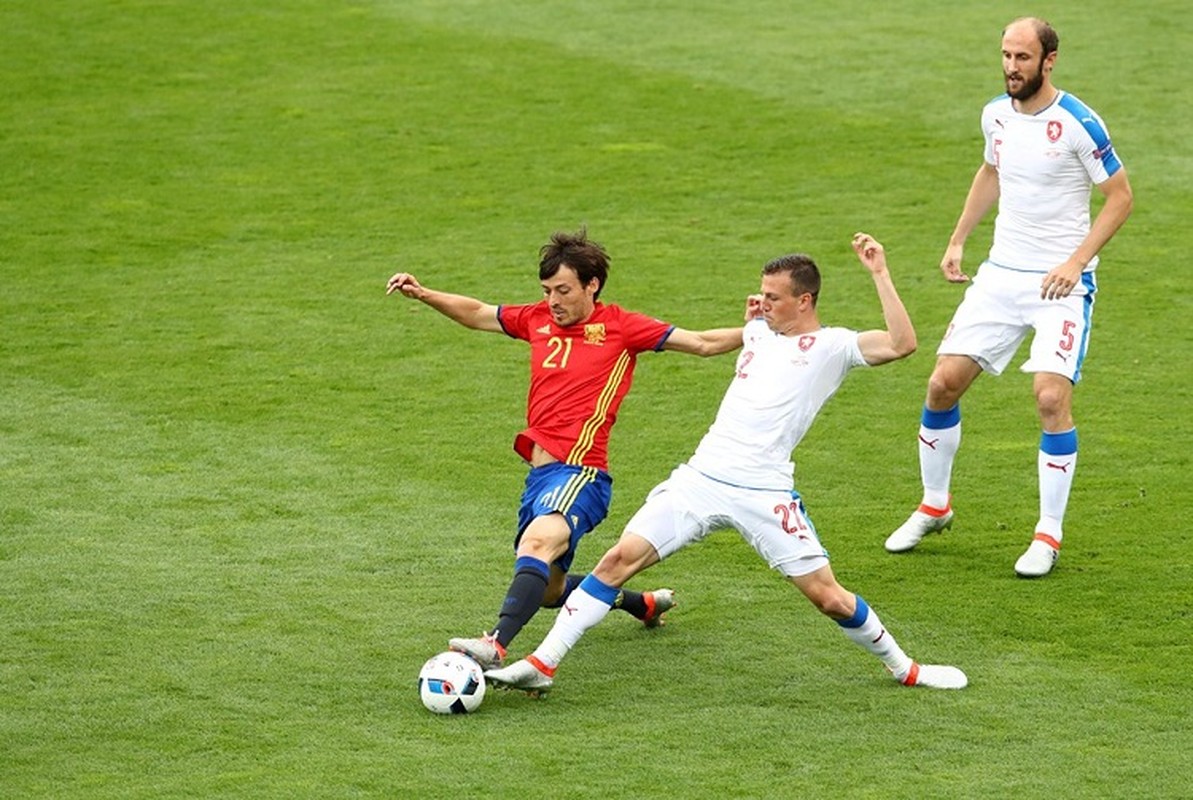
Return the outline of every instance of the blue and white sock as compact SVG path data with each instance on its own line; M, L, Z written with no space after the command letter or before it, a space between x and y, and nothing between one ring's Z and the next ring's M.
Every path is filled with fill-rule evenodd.
M952 467L961 439L961 416L958 403L950 409L943 411L934 411L924 405L919 433L919 458L923 491L922 503L932 508L943 510L948 508L950 500L949 493Z
M880 658L896 678L902 680L911 668L913 661L902 650L891 634L886 630L878 616L867 604L860 595L856 595L856 611L850 619L836 621L845 635L857 644Z
M1057 433L1042 432L1038 457L1038 470L1040 501L1040 518L1035 532L1048 535L1058 542L1063 538L1063 521L1071 491L1077 460L1078 441L1076 427L1068 431Z
M570 595L558 613L554 625L539 647L535 649L533 656L549 669L554 669L588 629L599 623L610 611L619 593L619 588L607 585L590 573Z

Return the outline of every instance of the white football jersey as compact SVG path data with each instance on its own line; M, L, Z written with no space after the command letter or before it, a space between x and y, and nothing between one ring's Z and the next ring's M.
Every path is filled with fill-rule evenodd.
M1000 197L989 261L1001 267L1032 272L1047 272L1067 260L1087 235L1090 225L1090 186L1102 183L1123 167L1115 154L1107 129L1099 116L1074 96L1061 91L1051 105L1032 116L1015 111L1010 96L1004 94L985 105L980 122L985 140L985 160L999 171ZM1086 272L1096 268L1097 257L1088 264Z
M858 332L843 328L825 327L803 335L785 336L772 332L762 319L747 322L743 334L743 349L737 360L735 378L726 393L715 420L687 464L710 477L729 484L760 489L792 489L794 470L791 453L812 425L818 412L839 387L850 369L866 364L858 345Z

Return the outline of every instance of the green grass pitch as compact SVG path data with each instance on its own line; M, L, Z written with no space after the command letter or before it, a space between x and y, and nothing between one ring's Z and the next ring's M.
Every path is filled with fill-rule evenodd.
M1184 241L1193 209L1187 81L1193 20L1186 3L1050 2L1033 9L1004 3L566 2L64 0L0 4L0 796L13 798L730 797L1187 797L1193 699L1189 348L1193 341ZM509 445L523 418L527 356L522 343L467 331L383 288L393 271L411 270L429 285L507 303L536 298L536 250L552 231L586 225L614 256L605 299L694 328L733 323L766 260L794 249L813 253L825 272L822 318L861 329L882 322L870 281L847 247L856 229L879 237L920 335L920 353L897 365L851 376L797 453L797 482L844 584L864 594L913 657L962 665L972 685L958 694L902 690L728 531L648 572L633 585L675 587L682 604L657 632L616 614L582 640L546 700L492 692L475 715L444 719L421 708L414 679L424 659L490 622L509 578L512 528L523 472ZM1136 213L1104 253L1091 351L1075 401L1082 451L1060 567L1044 581L1017 581L1011 569L1034 524L1036 424L1027 375L981 380L965 401L965 438L954 483L956 528L903 558L886 555L881 542L919 500L914 434L934 348L960 295L936 267L980 156L979 107L1000 90L1000 26L1025 11L1046 15L1062 34L1056 81L1104 115L1136 189ZM583 544L577 566L590 567L653 485L690 454L728 383L733 360L646 355L611 442L615 497L609 520ZM975 268L990 241L988 220L969 243L967 265ZM546 612L514 644L520 656L549 629Z

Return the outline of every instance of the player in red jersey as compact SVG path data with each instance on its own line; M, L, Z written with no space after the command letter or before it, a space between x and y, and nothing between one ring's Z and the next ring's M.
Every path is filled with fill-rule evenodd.
M544 299L529 305L492 305L473 298L428 289L409 273L399 272L388 281L387 294L396 292L421 301L467 328L508 335L531 344L531 373L526 428L515 437L514 449L529 465L518 521L514 575L491 633L478 638L452 638L450 646L475 658L485 669L500 668L508 645L541 606L558 607L583 576L568 576L578 542L606 517L612 492L607 462L607 442L621 402L629 390L638 353L668 349L707 357L729 352L742 345L741 327L693 332L598 300L608 274L608 255L583 229L575 234L556 232L540 251L539 277ZM670 589L644 593L624 591L619 606L653 627L674 601Z

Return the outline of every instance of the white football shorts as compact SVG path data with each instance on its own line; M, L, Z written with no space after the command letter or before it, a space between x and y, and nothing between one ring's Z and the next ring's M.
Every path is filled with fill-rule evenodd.
M642 537L652 544L662 559L722 528L734 528L772 568L789 577L805 575L829 564L828 554L823 547L797 493L790 490L763 490L738 487L712 479L683 463L675 469L667 479L652 490L643 505L627 523L625 530Z
M971 357L986 371L995 375L1001 374L1028 333L1034 330L1029 359L1021 367L1022 371L1057 373L1077 383L1087 350L1096 284L1093 273L1085 273L1071 295L1059 300L1045 300L1040 298L1042 273L1011 270L984 262L957 309L937 351L938 355L963 355Z

